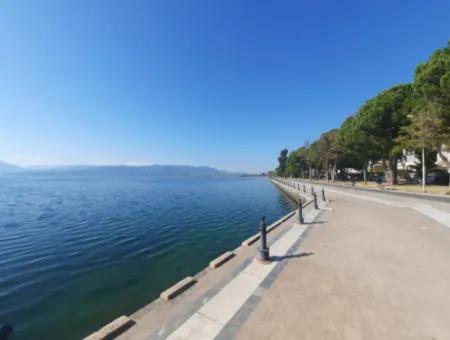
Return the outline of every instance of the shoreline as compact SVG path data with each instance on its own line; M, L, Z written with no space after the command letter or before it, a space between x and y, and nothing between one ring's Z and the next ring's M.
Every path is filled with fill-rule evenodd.
M193 287L197 287L204 281L211 281L209 277L220 271L223 277L225 269L229 273L233 273L236 268L227 268L222 270L222 267L234 261L235 263L234 267L238 261L249 257L249 254L254 250L259 239L259 232L242 241L241 245L220 255L210 261L208 266L198 272L175 283L162 292L160 296L129 315L122 315L108 323L96 331L86 336L84 339L89 340L97 340L104 339L119 338L128 331L132 331L134 326L143 318L147 315L152 313L167 312L167 309L179 309L180 299L176 298L190 295ZM283 223L292 218L296 213L296 209L284 215L274 222L267 226L268 237L276 239L283 233L279 228ZM268 178L271 183L292 201L297 204L298 198L281 186ZM311 205L312 200L308 200L302 196L305 208ZM212 268L213 262L221 262L217 267ZM215 286L206 282L206 286ZM230 252L233 256L225 256ZM167 292L166 297L162 295Z

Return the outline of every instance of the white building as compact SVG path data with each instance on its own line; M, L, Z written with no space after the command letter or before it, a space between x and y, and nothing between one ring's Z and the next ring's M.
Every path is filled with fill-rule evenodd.
M420 162L420 161L414 152L404 150L403 151L403 156L398 162L397 166L399 170L410 170Z
M438 152L437 158L436 165L448 170L449 174L450 172L450 148L444 145L443 146L443 151L442 153L446 159L444 159Z

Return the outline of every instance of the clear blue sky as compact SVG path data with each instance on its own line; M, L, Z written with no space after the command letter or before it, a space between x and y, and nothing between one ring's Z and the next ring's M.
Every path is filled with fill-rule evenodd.
M0 4L0 159L18 164L140 164L149 163L207 165L227 170L262 171L275 167L277 154L281 148L295 148L318 137L321 132L337 126L366 100L381 90L399 83L411 81L415 65L424 60L436 49L444 46L450 37L450 1L266 1L260 0L196 1L52 0L3 0Z

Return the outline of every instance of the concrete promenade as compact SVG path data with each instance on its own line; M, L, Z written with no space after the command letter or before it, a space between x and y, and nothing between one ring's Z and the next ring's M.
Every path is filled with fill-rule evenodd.
M394 200L388 195L362 198L344 190L329 190L325 189L334 212L326 211L311 231L297 252L312 254L311 256L291 259L286 267L237 333L236 339L450 339L450 265L450 221L444 219L448 216L447 209L412 200ZM428 209L436 209L441 215L441 223L427 216ZM422 204L418 210L416 204Z
M450 205L444 202L420 200L386 194L382 195L337 188L324 187L328 203L321 200L321 186L313 185L317 193L320 210L316 210L311 203L305 210L305 225L296 224L296 216L290 216L269 234L272 263L266 266L253 260L258 242L234 250L235 257L216 269L209 268L195 276L196 283L177 297L169 301L157 300L128 318L134 325L120 335L119 339L392 339L450 339L450 220ZM311 199L310 183L276 181L275 185L295 199L301 193L307 200ZM92 339L102 339L100 334L93 335Z

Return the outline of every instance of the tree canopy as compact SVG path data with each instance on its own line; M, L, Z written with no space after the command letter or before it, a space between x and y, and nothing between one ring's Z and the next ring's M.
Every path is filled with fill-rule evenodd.
M450 146L450 41L445 47L434 52L427 62L419 64L415 70L413 83L409 84L400 84L383 91L366 101L357 112L346 119L340 127L322 133L318 139L290 152L285 149L280 154L277 173L284 176L305 177L316 177L321 175L333 179L337 169L365 169L380 161L387 178L395 184L397 177L397 164L405 149L416 153L423 145L427 155L438 153L450 169L450 161L443 152L444 148Z

